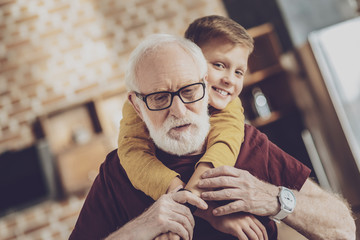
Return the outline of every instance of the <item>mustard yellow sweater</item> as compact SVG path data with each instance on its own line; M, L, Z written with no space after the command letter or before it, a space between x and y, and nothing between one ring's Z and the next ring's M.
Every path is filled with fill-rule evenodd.
M134 187L142 191L151 197L156 200L167 191L171 181L179 174L163 165L155 156L155 146L150 137L144 122L139 117L128 101L123 105L123 117L120 124L120 131L118 141L118 153L120 161ZM240 99L237 98L229 103L225 109L220 110L210 107L209 111L211 115L210 120L211 127L208 135L206 151L204 155L198 162L205 162L210 163L215 167L226 165L234 166L244 138L244 117L243 110Z

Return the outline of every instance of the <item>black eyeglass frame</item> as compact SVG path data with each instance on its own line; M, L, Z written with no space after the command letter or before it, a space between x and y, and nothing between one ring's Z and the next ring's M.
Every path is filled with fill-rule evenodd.
M199 101L204 98L205 94L205 88L206 86L204 82L198 82L196 83L190 84L182 87L176 91L175 92L167 91L163 91L155 92L148 94L142 94L134 91L135 95L140 99L145 102L145 103L147 107L150 111L160 111L171 107L175 96L178 96L181 101L185 104L189 104L192 103ZM147 98L152 95L156 94L160 94L158 93L167 93L171 94L171 98L169 106L163 108L157 109L151 109L148 104L147 102ZM203 95L198 99L194 101L189 102L185 102L182 98L180 94L180 92L184 89L194 85L202 85L203 89Z

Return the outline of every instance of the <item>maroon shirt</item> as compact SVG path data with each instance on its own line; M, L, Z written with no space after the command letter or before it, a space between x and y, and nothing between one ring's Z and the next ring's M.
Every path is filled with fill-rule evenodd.
M103 239L131 220L139 215L154 202L151 198L133 187L125 171L120 164L116 149L107 155L107 157L104 163L101 165L99 174L95 180L91 189L86 199L70 239ZM300 190L310 173L310 169L271 143L265 135L252 126L245 125L245 138L240 151L235 167L246 170L258 178L262 180L278 186L284 186L293 189ZM201 155L180 157L171 155L158 150L156 154L159 159L168 167L180 174L183 181L187 182L192 174L196 162L200 159ZM206 240L217 239L236 239L236 238L217 231L213 228L205 221L199 218L195 217L194 240L202 239ZM277 231L275 223L267 217L260 217L256 216L266 227L269 239L277 239Z

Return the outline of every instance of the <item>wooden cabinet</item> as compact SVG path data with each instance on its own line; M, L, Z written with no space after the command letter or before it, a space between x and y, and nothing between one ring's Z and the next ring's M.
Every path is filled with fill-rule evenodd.
M106 156L112 148L110 148L111 144L105 135L101 134L101 135L94 137L85 144L80 144L65 151L57 154L57 164L62 185L63 189L66 193L75 193L86 189L90 187L93 181L98 173L100 164L104 161Z
M126 99L126 93L124 88L119 91L104 94L95 98L51 112L40 117L35 125L36 133L37 137L46 139L54 156L56 169L59 179L60 184L59 195L66 195L86 191L90 186L98 173L100 164L104 161L106 156L109 152L117 147L117 139L123 104Z

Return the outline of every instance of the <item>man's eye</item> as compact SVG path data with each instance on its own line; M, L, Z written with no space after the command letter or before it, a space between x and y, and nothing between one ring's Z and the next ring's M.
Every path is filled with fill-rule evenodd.
M194 90L192 89L183 89L185 90L181 91L181 95L184 96L189 96L193 95Z
M162 101L166 101L168 99L168 95L156 95L154 98L155 101L160 101L158 102Z

